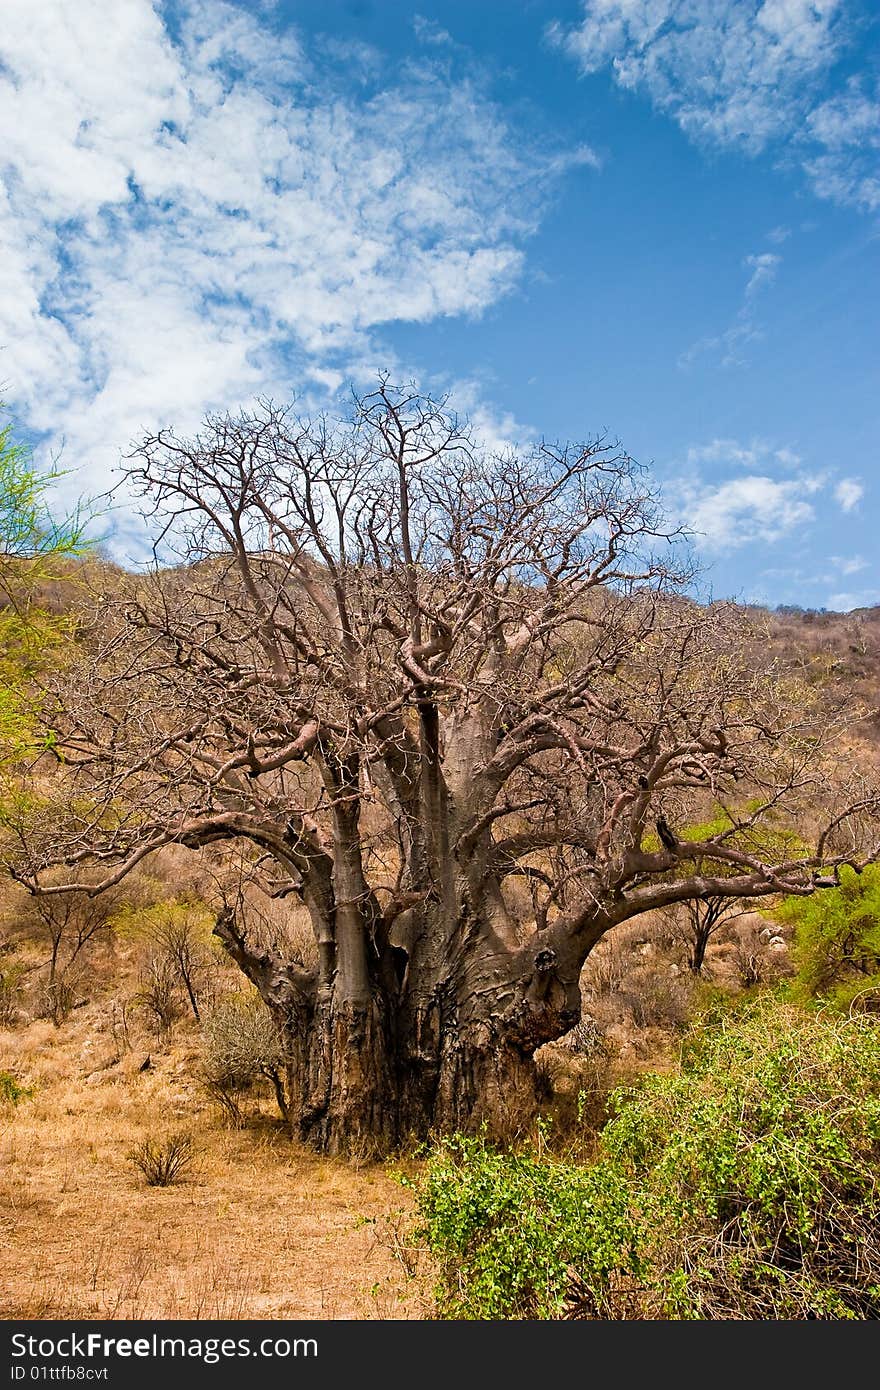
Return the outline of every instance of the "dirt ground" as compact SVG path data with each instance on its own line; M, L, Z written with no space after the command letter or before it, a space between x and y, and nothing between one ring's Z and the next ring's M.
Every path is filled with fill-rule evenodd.
M0 1318L407 1319L428 1315L424 1286L408 1278L400 1242L408 1195L386 1166L323 1160L289 1141L272 1117L269 1102L246 1128L233 1129L194 1080L185 1042L151 1054L151 1065L143 1072L144 1050L115 1056L94 1009L80 1010L58 1031L46 1020L0 1034L0 1065L34 1088L33 1097L0 1109ZM193 1134L196 1156L188 1179L168 1188L148 1187L127 1155L146 1137L163 1138L178 1130Z

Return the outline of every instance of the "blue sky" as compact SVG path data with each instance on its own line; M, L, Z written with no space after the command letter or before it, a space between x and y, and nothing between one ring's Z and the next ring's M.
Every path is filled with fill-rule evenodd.
M68 493L102 491L131 440L163 423L191 430L206 410L243 406L258 393L331 408L385 367L468 410L489 444L609 433L652 469L671 515L695 530L705 592L752 601L844 609L880 602L880 393L877 330L880 190L880 13L866 0L478 0L227 3L223 0L4 0L0 62L0 385L43 462L61 453ZM112 518L111 550L121 560L144 553L140 524L124 503Z

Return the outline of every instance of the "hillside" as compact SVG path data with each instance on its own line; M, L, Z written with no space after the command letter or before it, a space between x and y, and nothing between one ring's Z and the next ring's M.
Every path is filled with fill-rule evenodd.
M0 892L0 1073L10 1079L0 1110L0 1220L8 1252L0 1282L0 1317L281 1318L419 1318L428 1310L424 1281L408 1277L421 1263L405 1232L410 1198L384 1163L320 1158L292 1139L278 1108L266 1056L229 1057L226 1080L210 1068L210 1032L226 1007L259 1001L211 936L211 876L221 861L210 847L200 855L170 849L104 899L77 902L53 918L7 881ZM609 1089L650 1069L674 1069L683 1028L713 999L737 999L792 976L792 929L773 920L772 902L758 911L746 902L712 935L699 976L688 969L688 923L676 912L655 911L614 929L589 956L582 977L583 1020L572 1035L545 1046L538 1057L543 1103L560 1143L585 1147L606 1118ZM842 687L858 696L868 713L848 736L849 754L868 771L880 754L880 607L845 615L786 610L759 614L770 636L767 655L813 684ZM190 1137L194 1161L168 1188L147 1186L131 1155L147 1140L161 1146L180 1133ZM304 932L295 912L262 904L265 940L277 931ZM62 614L76 588L75 576L41 595L44 603ZM56 764L48 758L42 777L51 792Z

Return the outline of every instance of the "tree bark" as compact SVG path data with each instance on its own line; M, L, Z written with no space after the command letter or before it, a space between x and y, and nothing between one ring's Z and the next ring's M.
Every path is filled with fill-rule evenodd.
M260 992L284 1040L287 1063L287 1122L295 1135L321 1151L373 1157L436 1132L485 1128L497 1141L510 1141L525 1130L535 1113L537 1094L533 1055L537 1047L569 1030L580 1017L577 955L564 961L536 935L529 947L513 952L463 906L456 921L442 925L440 905L401 970L401 949L389 944L369 965L366 988L353 999L349 974L337 971L323 984L290 962L249 951L241 931L226 917L218 924L217 935ZM442 961L432 947L442 932L448 943Z

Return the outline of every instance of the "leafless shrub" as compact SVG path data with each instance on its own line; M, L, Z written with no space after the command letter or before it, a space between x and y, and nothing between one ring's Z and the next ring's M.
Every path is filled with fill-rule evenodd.
M664 914L667 919L670 936L685 951L688 969L698 976L703 969L709 944L736 921L751 910L750 905L743 907L738 900L716 896L705 899L694 899L667 909Z
M586 1014L577 1025L566 1034L558 1040L558 1046L565 1048L574 1054L581 1056L594 1056L604 1050L605 1044L603 1032L594 1018Z
M140 1001L157 1020L160 1028L166 1031L189 1010L196 1022L201 1022L201 1005L210 999L214 986L215 964L208 946L208 937L214 914L196 897L181 896L156 900L120 912L116 919L121 932L145 944L146 956ZM154 893L161 886L153 884Z
M162 1141L147 1138L127 1155L129 1160L143 1176L148 1186L168 1187L184 1179L191 1168L195 1158L195 1145L192 1135L181 1132Z
M17 966L12 965L0 970L0 1027L7 1028L12 1028L18 1023L21 1011L21 971Z
M39 992L37 1006L37 1016L51 1020L55 1027L59 1027L65 1022L76 1005L77 997L77 983L66 974L51 979L46 979Z
M153 929L155 949L163 954L176 973L196 1023L201 1021L199 998L208 991L211 972L210 956L200 938L193 914L170 910L163 916L159 917Z
M176 967L168 957L151 951L140 974L140 987L134 1000L152 1020L156 1029L157 1039L161 1039L185 1013L179 994L179 982Z
M127 1000L118 1001L114 1000L110 1006L108 1029L114 1045L115 1061L119 1060L131 1049L130 1026L130 1018L131 1002Z
M742 988L750 988L760 984L774 983L792 973L792 967L782 939L766 927L762 929L750 920L737 930L733 942L732 961Z
M632 954L619 933L612 933L596 946L588 958L582 976L582 991L587 999L612 994L619 989L632 962Z
M620 996L625 1003L637 1028L656 1028L678 1029L686 1026L691 1017L692 993L689 979L681 974L673 974L668 965L657 968L641 966L629 972Z
M234 996L219 1003L204 1019L202 1076L207 1088L236 1123L242 1122L237 1097L248 1091L262 1078L270 1083L282 1118L287 1122L289 1113L285 1082L286 1059L283 1042L275 1023L262 1001L257 996Z

